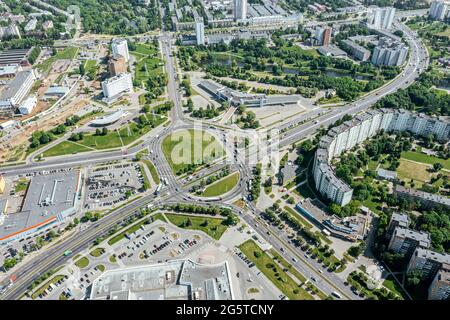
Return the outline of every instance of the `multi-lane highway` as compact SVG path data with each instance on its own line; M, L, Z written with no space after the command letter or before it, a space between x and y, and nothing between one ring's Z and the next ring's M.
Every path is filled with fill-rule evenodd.
M5 299L17 299L35 279L48 270L65 262L69 257L63 257L63 251L70 249L76 254L89 246L95 238L103 234L150 202L158 204L178 202L212 203L191 195L187 192L172 171L162 152L162 141L169 134L179 129L193 128L193 122L183 114L177 73L173 56L173 41L171 33L163 32L160 39L168 80L167 90L169 98L175 104L170 114L171 122L168 126L155 129L154 134L145 141L125 151L99 152L68 156L51 159L41 162L2 168L1 172L10 176L44 170L75 167L116 160L133 158L143 147L153 151L149 156L154 163L161 179L166 182L159 196L147 195L109 214L106 219L101 219L87 228L51 247L23 264L15 271L17 282L0 298ZM235 166L240 173L240 181L237 188L215 203L222 206L228 206L261 236L275 248L280 254L309 279L313 277L319 281L313 283L324 293L329 294L334 291L340 292L346 299L359 299L343 283L335 274L326 272L317 262L305 257L303 253L289 241L288 237L273 226L267 225L259 218L260 212L252 203L248 204L250 210L245 211L230 204L231 200L246 196L245 182L251 179L251 168L247 165L243 156L237 156ZM411 49L409 60L402 73L388 84L350 104L317 114L314 119L289 129L282 134L279 142L281 147L289 145L313 133L322 126L327 126L346 114L355 114L370 107L383 97L399 89L409 86L428 65L428 56L426 50L418 40L413 32L397 21L395 26L402 30ZM212 127L202 128L219 138L227 132L226 128L209 123ZM298 118L298 122L306 119Z

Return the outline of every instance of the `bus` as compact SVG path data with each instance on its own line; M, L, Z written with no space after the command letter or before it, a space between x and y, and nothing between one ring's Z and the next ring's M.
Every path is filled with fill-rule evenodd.
M63 253L64 256L68 256L73 252L71 250L67 250Z
M158 195L162 187L162 183L158 185L155 191L155 195Z

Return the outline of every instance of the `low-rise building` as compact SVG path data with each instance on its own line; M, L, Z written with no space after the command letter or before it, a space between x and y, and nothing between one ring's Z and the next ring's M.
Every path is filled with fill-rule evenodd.
M347 57L347 53L338 47L334 45L331 44L327 46L322 46L317 49L318 52L323 55L328 57L339 58L345 58Z
M42 24L44 30L47 30L53 28L53 22L50 20L48 20L44 22L43 25Z
M450 207L450 199L447 197L418 190L410 188L403 187L402 185L396 185L394 189L395 194L399 197L404 198L411 200L418 200L423 206L427 208L431 208L437 205L441 205L443 206Z
M180 300L234 300L232 285L228 263L227 261L219 264L211 264L205 265L194 262L190 260L177 260L158 264L129 267L120 269L109 270L105 272L93 282L90 297L91 300L171 300L175 299Z
M29 96L19 107L19 111L22 115L26 115L31 114L33 110L37 104L37 100L36 96Z
M36 78L33 70L26 70L18 73L14 79L7 85L7 89L3 91L0 97L0 109L7 110L7 109L11 110L19 105L23 100L29 93L31 89Z
M65 86L52 86L48 88L44 95L45 100L46 99L55 98L59 98L65 96L70 90L70 88Z
M345 46L350 50L352 56L361 61L367 61L370 57L370 51L362 46L348 39L342 41Z

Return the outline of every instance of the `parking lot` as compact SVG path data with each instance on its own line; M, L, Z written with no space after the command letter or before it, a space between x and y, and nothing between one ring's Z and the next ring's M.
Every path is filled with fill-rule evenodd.
M85 209L107 209L125 200L132 195L142 191L144 180L140 167L137 163L124 162L124 163L98 167L93 169L89 172L89 176L86 182L87 186L86 190Z
M145 262L163 262L169 259L181 257L191 252L208 241L192 231L176 230L171 226L158 221L150 225L142 225L139 229L128 236L128 241L116 248L115 249L117 259L126 265L130 265Z

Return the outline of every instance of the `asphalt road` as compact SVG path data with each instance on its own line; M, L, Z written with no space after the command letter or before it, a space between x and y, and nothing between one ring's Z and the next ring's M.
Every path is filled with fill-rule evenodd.
M176 78L176 72L171 54L171 35L165 32L161 37L162 50L166 61L166 70L168 74L168 89L169 99L174 101L175 106L171 112L171 125L161 129L153 138L125 151L102 152L51 159L41 163L35 163L2 168L2 172L9 176L43 170L72 167L122 159L131 159L139 151L145 147L154 150L154 162L161 179L167 182L162 189L159 197L149 195L139 199L109 214L107 218L94 223L86 229L77 233L76 237L71 237L40 254L18 268L16 273L17 281L1 298L6 299L17 299L35 279L48 270L62 264L70 258L62 256L64 251L70 249L76 254L88 246L100 235L105 233L114 225L122 221L131 215L139 208L150 202L158 204L167 203L168 199L178 202L183 201L201 203L209 203L203 199L199 199L188 194L179 186L178 180L173 173L162 152L162 139L168 134L180 128L186 128L192 126L192 121L185 119L183 113L178 92L179 84ZM347 299L359 299L348 288L344 286L342 280L335 275L322 270L320 265L313 261L306 259L298 248L290 244L286 234L280 232L272 226L267 226L256 217L261 213L251 204L252 213L241 213L241 210L225 202L238 197L246 196L245 182L251 179L251 169L245 163L245 159L239 156L236 160L241 176L238 188L215 204L232 207L235 212L264 238L289 262L295 262L291 259L295 257L298 261L292 264L308 278L322 279L317 283L313 283L327 295L333 291L340 291ZM303 124L288 131L281 138L280 145L285 146L293 143L313 133L322 126L327 126L346 114L355 114L371 106L382 97L399 89L406 87L411 84L421 71L425 70L428 63L427 53L410 30L400 25L406 36L412 50L408 64L402 74L389 84L375 92L370 94L355 102L320 116L316 121ZM221 128L215 129L224 132Z

